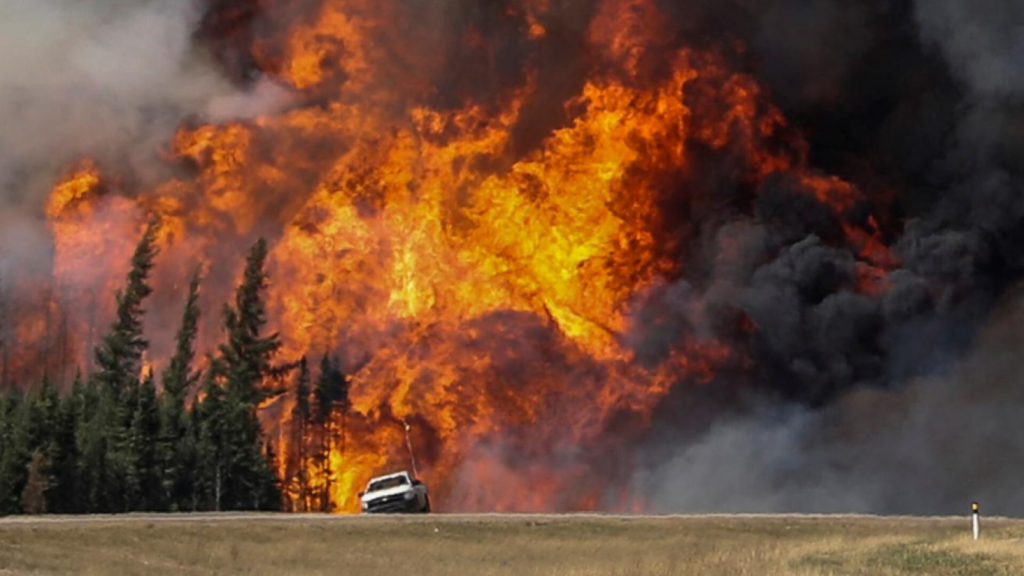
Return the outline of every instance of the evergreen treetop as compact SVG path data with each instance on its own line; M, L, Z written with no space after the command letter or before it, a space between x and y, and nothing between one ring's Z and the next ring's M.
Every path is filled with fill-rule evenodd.
M267 322L264 300L264 293L268 286L268 276L264 269L268 253L267 242L261 238L252 248L247 259L243 279L236 293L234 306L225 306L223 313L224 325L229 340L219 348L220 355L214 366L218 376L226 383L228 394L248 404L256 405L282 391L266 386L271 378L278 380L286 375L294 366L274 366L273 360L282 347L278 333L274 333L264 336L263 332Z
M162 376L163 389L170 399L183 399L187 393L201 378L201 372L192 369L196 354L195 347L201 315L199 304L201 277L200 269L196 269L190 281L185 309L180 327L176 337L176 345L175 352Z
M121 394L140 376L142 357L149 343L144 339L142 320L144 313L142 306L145 300L152 292L148 279L158 253L157 240L158 224L154 220L148 226L133 255L125 289L116 295L117 305L116 319L109 332L97 348L95 353L98 370L94 378L110 393Z

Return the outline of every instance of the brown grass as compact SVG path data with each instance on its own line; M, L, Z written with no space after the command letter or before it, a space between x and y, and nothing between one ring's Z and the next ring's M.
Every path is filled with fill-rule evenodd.
M735 516L653 518L526 516L449 516L369 518L250 516L144 516L140 517L0 521L0 575L43 574L302 574L418 576L504 576L527 575L578 576L686 575L731 576L819 575L838 576L896 576L900 575L967 576L1024 575L1024 522L988 520L982 542L971 541L967 520L857 517Z

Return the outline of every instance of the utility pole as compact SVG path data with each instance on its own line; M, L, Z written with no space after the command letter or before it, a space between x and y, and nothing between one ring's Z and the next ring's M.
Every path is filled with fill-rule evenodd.
M404 426L406 439L410 457L414 477L419 478L417 466L410 433L411 427L406 418L402 422Z

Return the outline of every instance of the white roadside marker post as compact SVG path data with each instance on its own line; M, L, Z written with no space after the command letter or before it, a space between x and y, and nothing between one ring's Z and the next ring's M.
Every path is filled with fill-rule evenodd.
M978 502L972 502L972 521L973 539L976 541L980 539L980 508Z

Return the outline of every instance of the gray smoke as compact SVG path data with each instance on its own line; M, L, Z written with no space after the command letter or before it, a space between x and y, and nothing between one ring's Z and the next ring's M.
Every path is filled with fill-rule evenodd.
M1020 62L1020 55L1024 49L1024 5L1013 0L915 0L915 13L921 28L922 37L928 42L940 48L955 74L969 85L974 94L983 99L1018 97L1024 90L1024 67Z
M7 205L19 204L36 211L54 178L68 162L82 155L99 156L103 161L125 163L132 169L146 173L182 118L191 115L223 117L256 114L280 102L281 94L264 84L255 90L243 90L231 85L194 44L193 35L201 15L199 1L162 2L157 0L7 0L0 5L0 77L0 199Z
M812 201L786 178L770 179L758 190L753 212L702 236L711 237L691 257L706 262L706 273L667 288L639 316L670 316L663 325L700 334L704 326L752 359L748 373L723 375L706 387L691 387L668 399L641 457L643 464L633 478L634 489L656 511L958 513L974 498L1000 514L1024 515L1020 478L1024 470L1024 389L1018 384L1024 363L1015 352L1024 342L1024 296L1005 292L1020 282L1024 265L1024 183L1018 163L1024 151L1024 69L1017 56L1024 44L1024 7L1011 1L924 0L890 3L789 2L779 0L748 4L751 13L784 22L781 26L755 26L746 34L764 68L760 73L792 116L807 127L818 165L858 182L871 195L879 180L892 183L900 221L890 241L899 266L884 277L885 289L875 295L858 290L858 263L839 235L840 221L857 222L857 210L839 216ZM642 353L668 349L658 331L631 342ZM838 40L820 48L821 30L833 30ZM744 317L755 327L748 333L730 329ZM736 259L728 245L743 247L743 260Z
M285 92L266 81L256 81L251 89L231 85L192 40L202 12L199 1L117 0L6 0L0 6L0 132L0 276L13 268L24 274L27 266L45 267L50 249L41 214L47 193L71 161L83 156L97 157L102 164L133 177L142 184L165 168L159 157L182 118L191 116L213 120L252 116L285 104Z
M646 494L655 511L842 512L935 514L963 512L970 500L982 500L996 514L1024 515L1024 492L1019 489L1024 468L1024 420L1019 416L1024 403L1024 387L1019 386L1024 363L1018 351L1024 343L1024 299L1019 295L993 314L972 352L945 377L917 377L896 390L855 389L826 409L815 411L789 403L765 402L748 414L723 419L660 462L652 462L635 477L637 493Z

